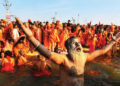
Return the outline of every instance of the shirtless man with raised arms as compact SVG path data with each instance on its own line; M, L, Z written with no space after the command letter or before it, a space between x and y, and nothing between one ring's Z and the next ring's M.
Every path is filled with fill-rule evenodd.
M60 65L60 69L61 73L60 78L60 86L84 86L84 70L85 64L87 61L91 61L95 59L97 57L106 53L111 49L114 44L120 40L120 32L116 34L113 38L113 39L109 44L102 48L98 50L96 50L90 53L85 53L84 54L83 49L81 45L79 40L75 37L71 37L66 41L65 45L67 49L68 54L60 54L53 52L52 52L47 49L42 45L40 44L38 40L35 39L30 29L28 28L30 27L25 27L21 21L17 18L16 19L16 20L19 26L24 32L29 40L39 52L41 54L47 58L52 60L53 61L57 64ZM28 26L27 24L26 26Z

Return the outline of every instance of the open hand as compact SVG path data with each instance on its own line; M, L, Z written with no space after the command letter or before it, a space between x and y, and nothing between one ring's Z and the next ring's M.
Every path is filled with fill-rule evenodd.
M119 32L114 36L114 40L117 42L119 42L120 40L120 32Z
M16 21L19 26L23 31L26 35L26 36L30 37L33 36L32 32L29 28L29 26L26 22L25 25L26 23L26 28L21 21L16 17L15 16Z

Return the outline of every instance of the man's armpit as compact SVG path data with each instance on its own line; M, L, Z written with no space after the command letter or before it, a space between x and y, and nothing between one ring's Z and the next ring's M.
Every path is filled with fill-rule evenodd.
M60 54L52 52L51 57L50 55L51 61L52 59L55 63L60 64L64 63L66 56L65 54Z

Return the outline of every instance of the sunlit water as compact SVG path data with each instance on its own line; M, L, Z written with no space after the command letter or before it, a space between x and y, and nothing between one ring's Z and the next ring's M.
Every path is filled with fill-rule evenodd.
M104 62L91 62L86 64L85 73L85 86L120 86L120 59L119 57L114 59L111 62L107 63L103 61ZM59 73L58 66L54 64L52 64L53 68L51 71L52 72L51 76L47 77L34 77L32 74L31 69L30 67L26 67L16 68L16 69L15 73L5 73L1 72L0 75L0 86L59 86Z

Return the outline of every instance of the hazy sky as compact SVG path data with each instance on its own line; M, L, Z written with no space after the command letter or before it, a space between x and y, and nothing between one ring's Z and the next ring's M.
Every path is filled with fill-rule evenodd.
M66 21L69 19L72 20L72 16L76 21L76 23L80 22L81 24L85 23L89 21L92 21L93 24L98 23L101 21L101 23L107 24L111 24L111 22L115 24L120 25L120 0L9 0L10 3L12 3L10 10L11 15L15 15L21 19L23 21L28 21L26 20L31 19L32 21L36 20L45 21L50 21L51 23L52 19L51 18L55 16L56 13L56 18L60 20L61 22ZM5 12L6 12L2 4L4 3L4 0L0 0L0 18L5 18ZM79 17L78 15L79 13Z

